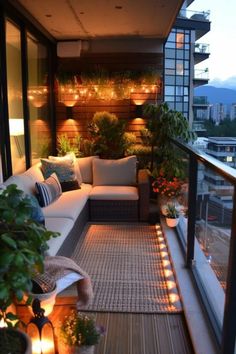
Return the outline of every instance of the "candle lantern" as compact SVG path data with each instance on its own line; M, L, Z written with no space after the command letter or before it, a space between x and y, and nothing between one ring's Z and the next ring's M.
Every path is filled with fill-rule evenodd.
M32 343L32 354L58 354L55 337L54 330L52 323L44 314L45 310L41 307L40 302L36 297L32 304L32 308L34 315L31 319L27 326L27 334L31 337Z

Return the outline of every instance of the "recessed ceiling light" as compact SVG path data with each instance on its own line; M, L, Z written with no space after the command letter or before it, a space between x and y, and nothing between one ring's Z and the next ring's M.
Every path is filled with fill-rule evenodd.
M118 5L114 7L116 8L115 9L121 10L123 7Z

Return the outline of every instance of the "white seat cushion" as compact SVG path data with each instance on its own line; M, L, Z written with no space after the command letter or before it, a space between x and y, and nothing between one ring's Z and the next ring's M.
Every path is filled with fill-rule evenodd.
M87 201L89 197L89 194L92 188L92 186L88 184L82 184L81 189L65 192L54 202L47 206L42 209L45 216L45 218L52 217L59 218L63 217L71 219L75 222L78 216L82 210Z
M139 199L138 190L136 187L130 186L94 186L92 190L89 197L92 200L137 200Z
M47 253L51 256L55 256L64 241L68 235L68 234L73 227L74 223L72 219L66 218L51 218L47 217L46 219L45 217L45 226L48 230L61 233L59 234L61 235L55 238L51 238L47 243L49 247L47 251Z

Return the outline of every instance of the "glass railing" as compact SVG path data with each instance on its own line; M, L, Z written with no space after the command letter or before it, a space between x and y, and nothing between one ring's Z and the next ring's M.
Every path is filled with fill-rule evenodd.
M186 165L186 160L188 161L189 171L184 182L184 204L187 209L185 216L181 218L177 230L183 245L183 249L186 254L187 265L192 271L201 294L214 330L222 349L221 353L228 354L235 353L236 325L236 306L235 302L236 294L236 184L236 170L208 155L185 144L175 141L175 148L181 149L183 158L183 164Z
M182 9L181 9L177 17L179 18L183 18L200 21L209 21L210 19L210 11L200 11L202 12L197 11Z
M205 105L209 105L208 98L207 96L194 96L193 99L193 104L198 104L202 105L201 104Z
M194 72L194 79L201 80L209 80L209 72L208 68L204 68L206 69L195 69Z
M209 44L203 43L195 43L194 48L194 52L197 53L204 53L209 54Z

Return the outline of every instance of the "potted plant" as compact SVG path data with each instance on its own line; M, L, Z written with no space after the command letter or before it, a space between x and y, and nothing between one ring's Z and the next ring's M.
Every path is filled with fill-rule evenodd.
M29 353L26 343L22 345L22 352L18 349L21 345L22 339L15 340L21 332L14 330L12 333L12 329L15 325L11 321L19 322L17 316L8 307L17 301L22 301L25 292L30 292L32 285L32 278L35 271L42 272L43 268L44 251L47 249L47 241L53 236L59 235L47 230L43 225L32 220L32 203L29 197L25 196L23 191L19 190L16 185L13 184L0 191L0 320L5 327L10 327L10 329L0 329L0 341L1 345L4 349L1 353ZM15 343L16 347L12 347Z
M183 159L180 158L177 149L173 149L171 139L178 138L186 142L192 141L196 138L194 133L190 129L188 121L181 112L169 109L167 102L156 105L152 104L148 104L144 106L144 114L148 119L146 131L142 135L149 139L149 143L151 147L151 164L150 169L152 174L155 167L169 178L178 177L183 178L184 168ZM154 159L156 159L156 166L154 166Z
M176 206L173 204L167 204L166 209L165 218L166 216L166 224L170 227L176 227L178 225L180 213Z
M171 179L169 179L165 177L160 175L153 180L152 186L154 193L158 193L158 202L160 210L163 215L166 215L166 208L168 204L178 204L178 198L181 194L182 190L182 186L183 182L179 179L175 177Z
M126 150L134 143L129 134L125 133L125 129L126 125L125 121L121 120L114 114L105 111L103 112L96 112L91 123L89 125L88 130L92 141L95 154L100 156L101 158L110 159L122 158L125 154Z
M104 334L104 330L102 326L97 326L93 317L88 315L84 313L77 312L76 310L72 310L70 314L65 319L62 324L60 329L61 333L62 341L70 347L73 353L86 354L94 354L95 345L99 342L100 337Z

